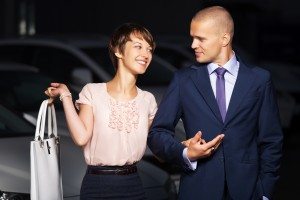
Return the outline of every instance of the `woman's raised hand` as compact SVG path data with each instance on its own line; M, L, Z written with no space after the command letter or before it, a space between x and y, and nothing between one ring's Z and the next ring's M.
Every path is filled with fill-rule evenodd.
M62 96L64 94L69 94L70 92L68 88L65 84L61 83L51 83L50 85L45 92L46 95L50 97L49 98L53 99L59 96Z

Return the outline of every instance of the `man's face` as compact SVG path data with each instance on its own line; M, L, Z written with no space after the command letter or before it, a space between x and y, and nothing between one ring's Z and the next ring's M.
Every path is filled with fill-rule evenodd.
M221 34L216 24L216 23L211 22L213 21L211 20L205 19L207 20L192 20L190 28L190 34L192 38L192 43L191 48L194 49L195 53L196 59L199 63L208 63L212 62L217 63L221 58L220 56L222 48L222 39Z

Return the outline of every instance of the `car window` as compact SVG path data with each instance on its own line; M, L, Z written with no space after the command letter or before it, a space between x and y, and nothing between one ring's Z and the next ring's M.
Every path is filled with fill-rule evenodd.
M49 76L54 78L55 80L59 82L63 82L67 84L72 84L73 80L72 79L72 72L74 69L81 68L86 69L87 67L84 63L73 55L68 52L61 49L49 47L37 47L33 56L33 60L32 65L37 67L41 69L41 71ZM93 80L97 79L94 75Z
M12 112L0 104L0 138L4 137L8 137L27 136L34 135L35 131L35 130L34 126L33 126L16 114Z
M168 85L170 82L173 76L173 72L164 66L154 60L152 60L145 74L139 75L139 76L137 80L137 84L140 86L161 86Z
M1 45L0 48L0 61L12 61L21 63L29 65L31 61L32 55L34 48L32 47L27 47L19 45L12 45L14 46L6 45Z
M91 48L85 47L87 48L81 48L81 50L85 52L88 55L96 62L102 67L103 67L105 71L106 71L111 75L113 76L115 73L115 69L112 64L110 57L109 58L108 48L102 47L104 48Z
M73 84L72 75L72 71L79 68L88 69L85 63L84 63L78 58L74 55L66 50L61 49L53 47L43 46L39 46L31 45L27 44L26 46L22 45L4 45L0 46L0 61L10 61L17 62L33 66L39 68L41 72L51 77L58 82L63 82L67 84ZM92 72L93 80L92 82L103 82L103 80L100 80L99 77Z
M191 61L181 53L177 51L170 48L167 48L158 46L155 50L155 52L154 53L160 57L165 59L166 60L174 66L179 69L180 68L184 67L190 63L191 63Z
M39 109L39 106L42 101L48 97L44 94L45 88L47 88L52 81L51 79L47 77L37 73L24 71L0 71L0 88L1 92L0 95L0 99L1 103L10 107L19 112L34 111Z

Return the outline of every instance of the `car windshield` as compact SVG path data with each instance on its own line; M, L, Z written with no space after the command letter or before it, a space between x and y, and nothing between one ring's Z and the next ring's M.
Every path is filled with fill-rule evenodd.
M17 111L20 112L34 111L38 111L41 102L48 97L44 94L45 88L47 88L52 81L51 79L38 73L30 71L0 71L0 89L1 91L0 96L0 100L2 104L12 108Z
M27 136L31 136L33 135L35 131L34 126L33 126L16 114L7 109L2 105L0 103L0 137L10 137Z
M160 46L158 46L155 50L155 54L156 54L162 58L163 58L169 62L170 63L177 68L181 68L187 66L192 63L192 60L190 59L178 50L178 51L171 48Z
M169 69L165 66L154 59L152 59L152 61L145 74L139 76L137 85L142 86L161 86L169 84L173 76L173 71ZM85 52L87 54L93 59L109 73L110 75L114 76L115 72L114 68L111 61L108 53L108 49L105 47L86 47L80 49Z

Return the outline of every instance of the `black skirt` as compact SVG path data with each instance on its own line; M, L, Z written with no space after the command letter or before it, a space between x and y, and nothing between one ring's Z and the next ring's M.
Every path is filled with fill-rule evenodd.
M142 183L138 174L136 171L129 170L130 173L110 173L111 171L115 171L119 172L118 167L110 167L92 166L88 166L87 171L83 179L81 187L80 196L81 200L111 199L118 200L116 199L125 200L145 200L146 198L145 192ZM125 167L120 167L122 171Z

